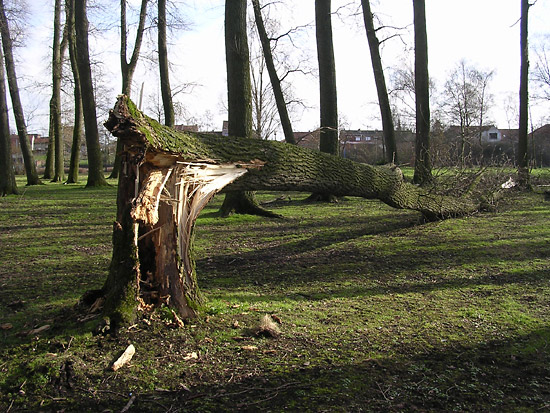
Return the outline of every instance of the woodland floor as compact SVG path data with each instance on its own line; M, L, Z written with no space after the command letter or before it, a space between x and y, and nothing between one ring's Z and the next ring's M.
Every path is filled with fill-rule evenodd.
M550 411L550 203L540 194L509 193L496 212L424 224L416 212L394 210L378 202L347 197L336 204L303 204L306 194L291 193L268 205L285 219L234 216L223 220L215 214L223 198L218 195L197 220L195 247L198 280L207 302L199 318L181 328L174 327L171 314L165 307L153 315L143 313L137 324L113 337L92 336L91 332L97 320L75 305L86 290L102 287L110 260L112 223L115 210L115 187L87 190L81 185L50 184L25 188L19 179L22 195L0 198L0 411L185 412L255 411L346 412L428 412L432 411L523 412ZM280 336L276 338L256 337L252 332L266 313L279 322ZM108 366L131 342L137 350L133 360L115 373ZM277 200L282 194L258 193L261 201Z

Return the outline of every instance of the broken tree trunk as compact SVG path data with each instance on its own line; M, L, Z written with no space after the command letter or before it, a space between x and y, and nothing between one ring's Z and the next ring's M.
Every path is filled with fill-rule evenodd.
M105 126L123 143L121 176L119 182L117 204L117 220L114 225L113 238L113 255L109 275L102 291L105 296L104 313L111 318L111 325L130 322L136 314L136 309L166 303L182 318L194 317L202 302L198 287L192 256L193 229L196 218L217 191L260 190L318 192L378 199L394 207L417 210L430 220L468 214L478 210L478 205L471 200L441 196L405 182L399 168L383 166L376 167L283 143L197 133L177 132L142 114L126 96L120 96Z

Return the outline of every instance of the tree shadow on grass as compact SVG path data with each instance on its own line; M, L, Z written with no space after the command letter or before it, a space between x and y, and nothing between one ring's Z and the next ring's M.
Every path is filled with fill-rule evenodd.
M326 234L310 234L307 239L291 240L273 245L260 244L252 250L225 254L215 254L197 261L197 273L202 287L206 289L220 286L235 290L253 285L267 286L275 290L304 283L343 282L350 281L356 284L359 291L366 284L376 282L377 288L386 291L399 289L403 291L435 288L439 285L459 286L475 283L504 283L522 281L522 267L540 268L550 273L550 267L543 265L548 255L546 239L520 233L506 238L506 242L489 245L476 239L469 241L457 241L451 238L429 239L431 234L425 234L420 238L409 238L401 232L415 225L411 221L399 222L383 227L358 225L355 229L339 231L332 238ZM400 234L391 245L379 245L373 237ZM429 283L422 287L427 278ZM508 276L509 268L514 269Z
M257 265L262 263L268 266L275 266L306 267L315 261L323 265L325 258L322 253L300 263L299 256L304 256L330 246L351 241L362 237L382 235L413 227L419 225L418 217L412 215L405 217L396 217L394 213L378 217L374 221L366 217L358 217L346 220L342 220L336 225L329 225L324 221L316 221L305 223L295 221L282 224L278 224L274 227L265 227L257 229L259 234L268 234L274 239L284 239L290 235L292 240L287 241L271 243L260 240L256 243L252 240L244 238L243 240L253 243L253 251L213 254L196 261L199 277L211 270L220 268L226 270L230 265L234 265L239 272L249 265ZM216 236L223 238L225 232L220 232ZM347 252L342 253L346 255L353 252L353 248ZM229 232L236 233L231 229L225 229ZM294 236L300 238L294 241Z
M271 411L381 412L478 411L542 411L550 408L550 353L548 347L550 328L544 328L507 340L497 340L468 347L451 344L423 353L388 356L345 363L329 360L303 360L302 365L290 365L284 362L267 365L257 363L262 356L255 352L248 356L248 366L244 370L227 371L227 376L216 380L208 380L184 390L155 391L133 394L111 391L74 394L70 401L64 400L50 404L53 409L101 411L108 409L116 411L123 409L134 395L128 411L198 412ZM365 353L369 351L369 343L364 342Z
M242 410L289 409L316 411L335 409L339 411L415 411L447 411L451 410L470 411L487 411L502 408L511 409L515 406L533 408L549 407L550 397L550 368L547 363L550 359L550 351L542 347L550 337L550 329L544 329L511 341L498 341L471 348L450 348L417 355L413 357L385 358L352 364L310 368L302 367L283 375L268 375L250 378L234 386L228 385L213 389L205 386L204 392L215 396L216 409L225 410L240 406ZM529 354L520 354L525 347L536 350ZM200 409L200 402L190 400L191 405ZM258 386L258 382L266 384Z
M550 359L550 354L547 350L537 354L519 355L517 349L532 346L541 351L541 340L548 340L550 331L546 329L520 338L516 341L496 342L469 349L451 349L434 351L411 358L388 358L354 364L298 369L285 375L268 375L246 379L240 384L194 390L213 396L214 411L229 411L233 408L244 411L261 410L338 411L493 411L500 408L511 409L522 407L534 409L550 408L550 370L547 363ZM190 407L200 409L201 403L197 400L189 400Z
M444 290L470 289L480 286L533 285L550 283L550 272L546 270L532 271L523 271L503 272L496 275L487 274L473 278L434 279L429 282L401 282L397 281L369 286L349 283L333 286L329 289L317 289L313 286L307 291L298 291L260 294L256 291L243 291L239 289L230 289L226 292L217 291L216 297L221 300L230 302L236 299L253 304L264 302L282 302L291 300L296 302L332 300L343 298L371 297L376 296L410 294L424 294Z

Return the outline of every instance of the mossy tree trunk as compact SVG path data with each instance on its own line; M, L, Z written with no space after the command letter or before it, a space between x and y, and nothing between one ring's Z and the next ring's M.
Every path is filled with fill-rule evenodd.
M132 322L138 308L147 308L166 303L182 318L194 317L202 302L196 278L191 249L194 223L198 215L214 194L223 189L230 191L268 190L330 193L340 196L348 195L381 200L392 207L419 210L428 220L468 214L478 210L478 205L472 200L441 196L414 185L404 182L401 171L395 167L376 167L283 143L242 138L177 132L143 115L127 97L121 96L105 125L123 144L121 176L119 182L116 220L113 233L113 256L108 278L104 286L105 312L115 324Z

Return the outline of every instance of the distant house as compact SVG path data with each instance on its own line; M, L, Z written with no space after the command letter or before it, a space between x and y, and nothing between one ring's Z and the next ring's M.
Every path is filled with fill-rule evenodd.
M339 148L340 156L359 162L372 163L384 162L385 154L385 144L383 131L379 130L343 129L339 131ZM396 130L395 135L398 146L398 156L402 163L409 163L414 155L414 133L408 130ZM313 131L303 132L294 132L294 136L298 146L312 149L319 150L320 136L320 130L317 129Z
M226 121L224 120L222 124L222 129L220 132L219 130L217 131L213 130L208 133L210 133L225 137L229 136L228 129L228 121Z
M14 169L16 174L22 174L25 172L24 165L24 161L19 138L18 134L11 134L10 137L11 144L12 158ZM48 144L48 138L43 138L38 134L27 134L28 138L31 148L31 150L35 155L40 154L45 154L47 150Z
M19 138L17 134L11 134L10 137L12 154L21 153L20 144Z
M174 128L176 131L187 132L198 132L199 130L199 129L198 125L185 125L181 124L183 125L175 125Z
M376 130L360 130L341 130L339 136L340 144L345 146L346 145L355 145L359 144L376 145L383 143L383 132Z
M203 130L201 131L199 125L195 124L196 125L175 125L174 128L177 131L186 132L205 132L218 135L227 137L228 135L229 137L228 130L228 121L224 120L222 125L222 129L217 131L215 130L207 131Z
M41 137L41 135L37 134L30 134L28 135L31 145L31 150L36 154L45 154L47 151L49 143L49 137Z
M21 150L19 138L17 134L11 134L10 137L11 144L12 160L14 168L16 174L22 174L25 172L24 167L24 163L23 156Z
M49 141L49 137L43 137L39 134L30 134L30 132L27 136L32 150L34 154L45 154L47 150ZM10 137L11 142L12 154L16 154L21 153L21 149L19 137L17 134L11 134Z
M495 125L489 125L481 127L477 126L472 126L463 129L459 126L455 125L451 125L445 129L444 133L448 140L452 141L459 140L462 138L471 142L492 143L496 143L501 142L503 138L502 133Z
M374 164L375 163L384 162L385 156L385 147L384 132L381 130L366 130L359 129L355 130L341 130L339 136L341 156L347 158L361 162ZM410 163L413 152L414 133L408 130L395 130L395 136L398 152L398 158L401 162Z
M341 130L339 135L340 153L344 158L349 158L354 160L358 160L369 163L375 163L384 158L384 145L383 132L375 130L359 130Z
M529 156L535 167L545 167L550 166L550 124L546 124L528 133L528 144ZM483 140L483 144L492 147L496 147L505 152L510 160L515 159L519 133L518 129L498 129L500 140Z
M530 134L530 138L532 143L532 156L534 163L536 167L550 166L550 124L547 124L535 130Z
M36 133L28 133L27 135L31 150L36 158L35 161L37 168L42 168L45 162L44 157L47 153L49 144L49 137L44 137ZM13 161L16 169L16 173L24 173L23 163L24 164L19 137L17 134L11 134L10 137ZM64 148L65 158L70 154L72 142L72 127L65 126L63 130ZM87 149L85 140L83 138L80 145L80 154L83 158L87 156Z
M499 130L501 137L501 142L516 143L517 143L518 139L518 129L499 129Z
M312 149L319 150L320 140L320 131L321 130L317 129L313 131L303 132L294 132L294 137L297 145L306 148Z
M222 133L221 131L222 136L229 136L228 127L228 121L223 121L222 128Z
M550 138L550 124L545 124L545 125L533 131L533 134L536 136L546 136L544 137Z
M477 127L470 127L463 141L459 126L450 126L444 131L445 139L444 144L449 148L450 160L456 160L459 155L459 148L464 144L464 154L470 157L472 163L495 164L513 164L517 155L518 133L518 129L507 129L499 128L494 125L489 125L481 128ZM528 133L528 146L529 156L534 166L539 167L543 167L550 166L550 124L547 124Z
M500 142L502 139L502 135L500 130L498 129L493 125L490 126L482 128L481 133L481 142L484 143L493 143Z
M381 131L355 130L341 130L339 134L339 138L340 152L341 154L346 152L350 146L359 145L381 145L383 141L383 135ZM319 150L320 140L320 129L313 130L315 131L301 132L294 132L294 137L298 146Z

